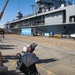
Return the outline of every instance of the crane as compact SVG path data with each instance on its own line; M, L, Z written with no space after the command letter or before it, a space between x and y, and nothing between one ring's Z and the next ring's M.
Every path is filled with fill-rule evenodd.
M10 0L6 0L6 2L1 12L0 13L0 21L4 13L4 11L9 1Z
M6 2L1 12L0 13L0 21L4 13L4 11L7 5L9 0L6 0ZM1 28L0 29L0 34L2 34L3 36L4 39L4 30ZM0 38L0 40L1 40L1 39Z

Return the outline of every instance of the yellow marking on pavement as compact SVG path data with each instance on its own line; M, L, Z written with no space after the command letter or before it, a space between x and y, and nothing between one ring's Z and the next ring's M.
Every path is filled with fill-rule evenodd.
M10 70L13 66L14 65L16 64L16 61L13 61L9 67Z
M12 61L12 65L16 64L15 60L13 63Z
M52 75L53 73L49 70L46 69L42 67L37 64L36 63L36 67L39 68L40 68L46 71L48 75Z
M48 75L51 75L53 73L49 70L47 70Z

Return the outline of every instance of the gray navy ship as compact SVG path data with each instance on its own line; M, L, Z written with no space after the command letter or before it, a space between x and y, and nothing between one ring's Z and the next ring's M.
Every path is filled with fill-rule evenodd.
M11 21L10 22L6 24L6 29L7 27L8 31L10 31L14 33L20 33L20 34L25 31L22 30L27 29L27 31L30 27L31 31L31 35L37 35L38 32L42 33L57 34L64 34L69 35L75 33L75 7L74 0L71 2L70 2L67 0L35 0L35 1L37 5L36 9L36 13L32 14L31 14L27 16L22 17L22 15L20 11L19 11L17 15L18 19Z

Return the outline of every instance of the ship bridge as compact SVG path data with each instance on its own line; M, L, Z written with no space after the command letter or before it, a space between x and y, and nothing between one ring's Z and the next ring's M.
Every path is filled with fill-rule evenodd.
M37 13L41 13L53 10L61 7L62 5L63 7L66 6L66 1L64 0L36 0L36 2L38 5L37 9Z
M53 1L51 0L36 0L36 3L53 3Z

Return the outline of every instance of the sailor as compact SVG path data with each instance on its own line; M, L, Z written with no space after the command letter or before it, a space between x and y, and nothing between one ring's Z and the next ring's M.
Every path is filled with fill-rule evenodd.
M31 51L31 47L30 49L29 44L27 47L23 47L22 53L23 52L24 53L29 52L30 54Z
M34 52L36 45L37 47L37 43L33 43L27 46L27 50L31 52L29 53L33 53L33 50Z

